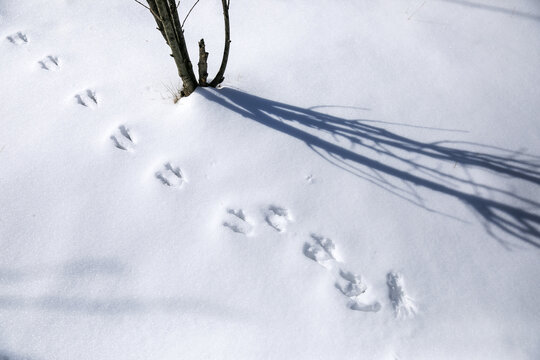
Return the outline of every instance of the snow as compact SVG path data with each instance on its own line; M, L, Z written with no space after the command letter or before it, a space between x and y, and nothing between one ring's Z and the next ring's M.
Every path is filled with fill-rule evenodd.
M356 359L536 359L540 357L539 263L540 232L540 4L533 0L419 0L349 1L339 0L231 2L231 54L222 89L200 89L175 105L167 89L180 82L167 48L147 10L132 1L1 1L0 7L0 358L13 359ZM201 0L186 23L186 36L194 64L199 38L205 37L211 78L220 64L223 34L219 0ZM184 15L194 1L180 4Z

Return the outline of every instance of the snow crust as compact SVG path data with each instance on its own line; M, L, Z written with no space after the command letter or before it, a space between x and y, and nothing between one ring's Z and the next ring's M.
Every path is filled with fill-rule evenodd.
M231 1L231 53L223 89L201 89L174 105L167 88L179 86L177 71L151 15L134 1L3 0L0 9L0 359L76 359L540 359L539 261L540 233L540 4L534 0L395 0ZM220 64L223 39L220 0L201 1L185 24L193 63L197 63L197 40L206 38L211 78ZM185 14L193 2L181 2L181 14Z

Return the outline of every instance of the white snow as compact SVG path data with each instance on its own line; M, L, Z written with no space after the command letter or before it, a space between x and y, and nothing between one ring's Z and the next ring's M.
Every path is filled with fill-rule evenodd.
M9 360L268 359L540 359L540 285L540 3L535 0L389 0L231 1L231 54L222 89L201 89L174 105L168 89L179 84L175 65L150 13L132 0L1 1L0 9L0 358ZM220 65L223 38L220 0L201 0L185 24L192 63L197 64L197 40L205 37L211 79ZM182 1L179 10L183 16L195 1Z

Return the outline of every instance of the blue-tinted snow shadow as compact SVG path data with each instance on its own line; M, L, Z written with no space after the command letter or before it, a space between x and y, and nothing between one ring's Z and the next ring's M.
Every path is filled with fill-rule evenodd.
M133 315L155 313L165 313L178 316L183 315L207 317L229 321L242 321L247 319L249 315L242 310L229 305L222 301L216 301L210 298L197 298L186 295L174 296L119 296L107 292L116 286L122 289L130 270L118 258L110 257L82 257L57 265L38 265L19 268L0 267L0 286L22 286L26 284L52 280L68 288L76 287L79 291L74 295L62 290L56 292L48 290L46 294L37 296L0 294L0 310L32 310L78 314L83 315L104 316ZM107 285L96 294L93 285ZM93 296L79 295L92 292Z
M169 298L122 297L104 296L100 298L93 298L78 296L52 295L38 296L6 296L0 295L0 309L21 311L34 310L97 316L109 316L132 315L159 313L166 313L172 316L180 316L184 315L202 317L207 317L229 321L242 321L247 319L247 314L243 313L224 304L201 299L185 297Z
M373 120L363 119L345 119L320 112L266 99L231 88L216 89L200 88L197 92L207 99L217 103L228 109L268 127L298 139L323 158L342 169L389 191L398 196L427 210L437 212L419 193L418 189L425 189L457 199L469 207L491 235L507 247L512 239L518 239L540 249L540 200L480 181L473 175L479 170L489 171L491 179L498 177L505 181L516 181L526 187L540 188L540 157L525 154L521 151L511 151L495 147L466 142L447 141L425 142L402 136L381 126L375 126ZM462 173L453 170L457 165ZM447 164L453 164L450 170ZM535 193L540 194L540 189Z
M463 0L441 0L443 1L476 9L484 10L493 12L503 14L510 16L515 16L530 20L536 21L540 21L540 15L537 15L522 11L515 8L507 8L475 2Z
M0 360L37 360L34 358L19 354L17 354L0 349Z

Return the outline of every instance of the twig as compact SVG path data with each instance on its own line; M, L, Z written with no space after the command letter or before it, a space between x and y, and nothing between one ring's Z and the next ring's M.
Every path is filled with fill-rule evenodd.
M139 1L137 0L133 0L142 6L149 10L152 10L150 8Z
M157 19L161 20L160 16L154 12L151 8L145 5L139 1L137 0L133 0L145 8L152 12L152 13Z
M184 25L188 17L194 8L199 2L201 0L197 0L191 8L184 19L182 23L181 27L184 28Z

